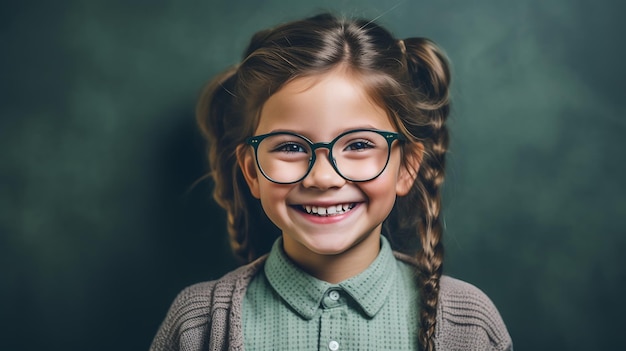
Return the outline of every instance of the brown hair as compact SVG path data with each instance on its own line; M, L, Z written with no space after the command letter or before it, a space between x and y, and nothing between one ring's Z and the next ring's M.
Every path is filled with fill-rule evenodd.
M439 48L432 42L423 38L396 39L386 30L373 22L361 19L349 20L337 18L328 14L322 14L258 32L253 37L240 64L229 69L209 83L201 96L197 109L198 124L208 141L208 153L212 176L215 182L214 198L227 212L228 228L234 252L245 261L250 261L267 252L280 232L265 215L259 201L251 195L237 162L237 146L252 134L257 124L260 109L267 99L288 82L296 78L324 73L343 65L361 77L371 97L385 109L399 132L405 135L410 142L403 144L405 148L421 144L424 150L416 180L410 194L398 198L392 211L384 223L383 230L397 250L399 243L407 242L406 237L419 238L419 248L415 254L417 265L417 282L420 292L420 318L419 345L422 350L433 350L435 323L443 256L440 188L444 178L444 163L448 142L448 134L445 122L449 112L449 91L450 75L447 60Z

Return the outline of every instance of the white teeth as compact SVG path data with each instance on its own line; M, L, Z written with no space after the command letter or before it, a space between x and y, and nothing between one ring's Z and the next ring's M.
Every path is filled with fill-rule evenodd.
M354 205L350 203L342 204L326 207L322 207L307 205L303 205L303 209L310 214L315 214L321 216L329 216L342 214L352 209Z

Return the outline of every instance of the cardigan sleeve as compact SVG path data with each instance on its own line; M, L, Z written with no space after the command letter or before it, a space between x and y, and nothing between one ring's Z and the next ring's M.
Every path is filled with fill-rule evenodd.
M504 323L497 309L490 299L479 289L470 284L444 275L441 279L440 296L437 317L436 338L437 342L436 349L441 350L513 350L512 341Z
M170 307L165 319L158 330L149 351L188 351L205 349L209 342L209 330L211 319L211 308L214 288L216 281L200 283L188 287L179 293Z
M267 256L262 256L253 262L228 273L218 280L200 283L188 287L181 291L172 304L151 345L150 351L188 351L221 350L243 350L242 311L242 302L246 288L252 278L262 267Z

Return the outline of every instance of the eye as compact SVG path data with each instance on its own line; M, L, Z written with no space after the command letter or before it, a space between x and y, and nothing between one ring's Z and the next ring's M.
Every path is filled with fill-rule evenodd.
M354 141L350 143L346 146L345 150L352 151L360 151L375 148L375 144L370 141L366 140L357 140L359 141Z
M297 143L291 142L285 142L275 147L273 151L275 152L296 153L306 153L307 151L308 150L301 145Z

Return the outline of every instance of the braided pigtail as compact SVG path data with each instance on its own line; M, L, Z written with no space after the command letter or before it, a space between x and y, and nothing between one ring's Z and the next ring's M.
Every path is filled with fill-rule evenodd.
M444 251L442 239L443 233L443 226L441 218L441 186L444 179L445 159L449 138L445 123L450 110L449 95L450 74L446 57L434 43L424 38L411 38L401 42L404 47L409 74L412 84L417 91L416 104L425 119L420 122L421 126L407 126L410 132L422 143L424 150L413 192L408 198L413 198L420 210L416 225L421 245L416 257L417 261L417 281L420 292L420 319L419 342L422 350L434 350L434 337L440 282L443 266ZM414 214L409 216L409 218L415 218Z
M215 184L213 195L217 203L227 211L227 226L233 252L244 262L249 262L268 251L273 241L278 234L276 228L267 218L262 209L258 200L252 196L238 166L236 153L237 147L248 133L242 130L245 125L244 114L237 90L237 68L233 67L218 76L208 84L202 93L197 105L196 114L197 122L203 135L207 140L207 151L210 168L210 175L213 179Z

